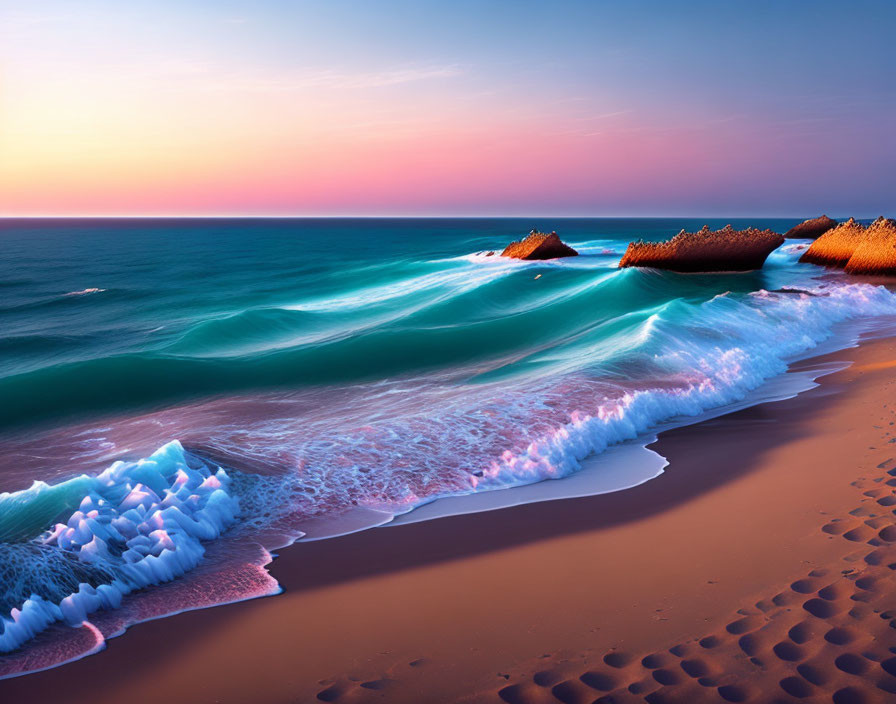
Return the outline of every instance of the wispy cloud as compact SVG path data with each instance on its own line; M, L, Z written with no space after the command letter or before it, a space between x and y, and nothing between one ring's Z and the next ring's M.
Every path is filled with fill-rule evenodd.
M373 89L395 86L405 84L453 78L462 75L464 71L460 65L406 67L368 72L350 72L327 69L310 69L275 75L239 72L224 76L217 74L210 80L206 87L213 90L264 92L294 92L312 88L324 90Z
M601 120L628 114L634 112L630 109L618 110L581 116L575 119L583 122Z

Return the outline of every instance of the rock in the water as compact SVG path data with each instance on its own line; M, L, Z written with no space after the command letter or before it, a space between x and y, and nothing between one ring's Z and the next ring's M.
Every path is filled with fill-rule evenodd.
M806 220L787 231L783 237L787 238L816 239L825 233L838 225L837 221L825 215L815 218Z
M815 240L806 252L801 256L799 261L823 265L844 267L865 238L866 228L850 217L847 221L830 230Z
M881 217L865 230L864 237L850 258L845 267L847 273L858 274L896 276L896 221Z
M502 252L500 256L529 260L542 260L565 257L577 256L578 252L561 241L556 232L545 233L532 230L524 240L510 243Z
M707 225L694 234L683 230L666 242L631 242L618 267L649 267L689 273L704 272L747 271L761 268L769 254L784 242L783 236L770 230L759 230L752 228L736 230L730 225L717 231L711 231Z

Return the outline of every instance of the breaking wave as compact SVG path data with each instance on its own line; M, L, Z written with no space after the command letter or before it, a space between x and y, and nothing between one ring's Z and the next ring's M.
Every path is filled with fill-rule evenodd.
M57 620L78 626L95 610L118 608L124 595L140 588L172 580L195 567L204 554L203 542L215 539L237 519L238 502L229 492L230 478L222 468L214 469L186 453L178 442L173 440L145 459L134 462L117 462L95 477L83 475L52 486L40 481L25 491L0 494L0 583L5 588L0 596L0 652L10 652ZM48 531L44 526L60 518Z

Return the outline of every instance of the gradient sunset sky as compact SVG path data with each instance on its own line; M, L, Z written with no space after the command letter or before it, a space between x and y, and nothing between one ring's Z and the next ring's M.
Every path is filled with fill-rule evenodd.
M466 2L269 2L53 2L0 0L0 215L124 214L419 215L794 215L896 215L896 54L893 50L896 2L846 2Z

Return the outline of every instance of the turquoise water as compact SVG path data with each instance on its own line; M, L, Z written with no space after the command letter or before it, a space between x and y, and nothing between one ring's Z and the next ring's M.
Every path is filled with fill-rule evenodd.
M777 270L731 277L692 278L634 273L615 277L614 263L630 237L659 238L705 221L663 220L399 220L96 221L6 222L2 227L0 330L0 428L71 416L165 404L191 397L236 391L358 381L474 364L512 375L552 366L554 355L615 334L627 327L656 308L675 299L693 303L728 289L743 291L775 287ZM549 274L533 284L529 267L495 267L469 261L463 255L501 247L534 226L557 227L566 240L587 246L590 256L558 267L541 266ZM791 221L769 220L753 223L783 229ZM507 367L508 356L524 357Z
M134 621L166 613L134 588L162 584L179 610L271 593L278 587L262 568L269 550L302 536L327 534L318 525L364 527L442 497L503 489L575 474L584 460L664 423L737 402L834 334L842 322L896 313L892 293L797 261L802 243L791 240L771 255L763 271L740 274L690 275L615 267L629 240L666 238L682 228L725 225L727 220L498 219L460 220L362 220L2 221L0 229L0 448L0 549L7 557L0 572L5 623L0 639L0 673L12 674L80 655ZM582 255L553 262L520 262L484 255L535 228L555 230ZM54 649L66 628L90 619L96 643ZM239 574L231 590L202 596L196 588L202 578ZM796 221L755 219L731 223L786 230ZM46 645L44 661L33 651Z

